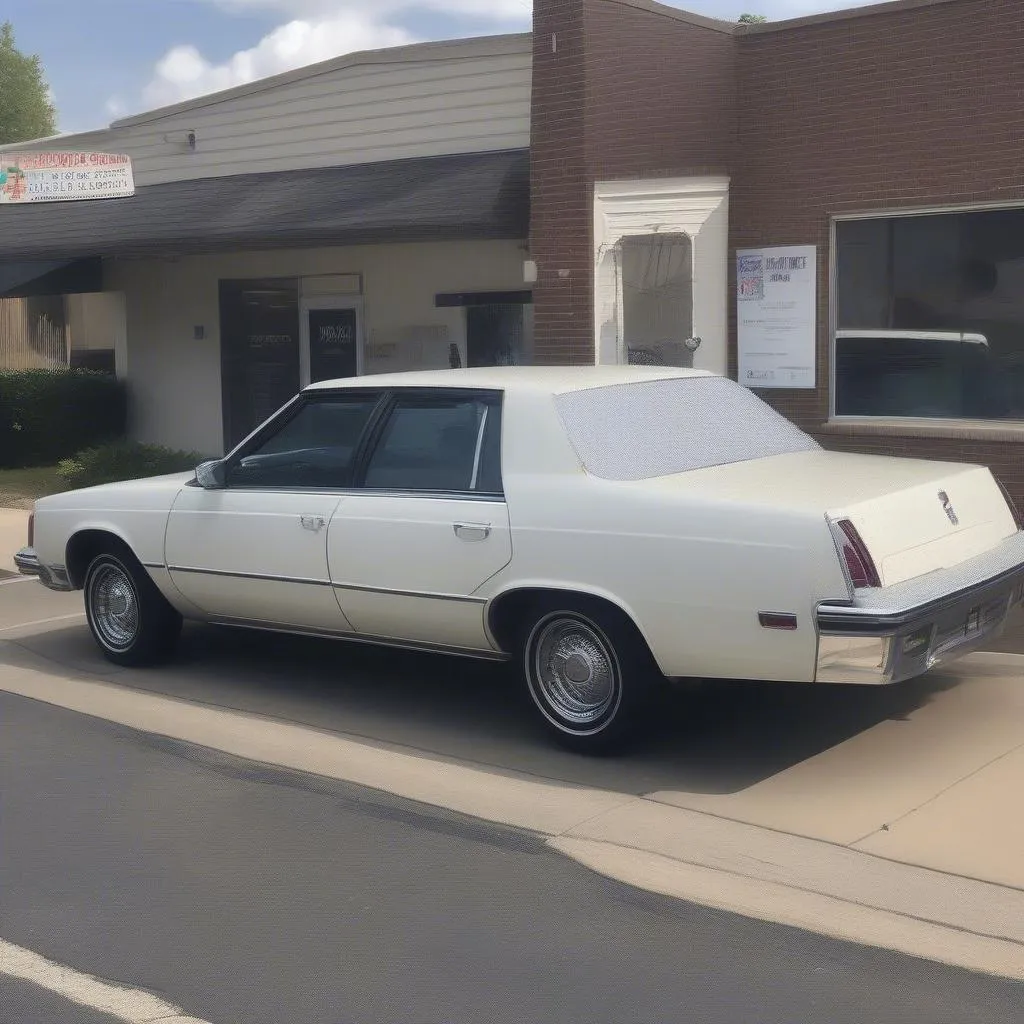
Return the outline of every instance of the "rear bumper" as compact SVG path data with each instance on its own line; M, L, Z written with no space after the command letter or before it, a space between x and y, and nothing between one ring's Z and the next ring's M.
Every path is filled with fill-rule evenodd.
M34 549L30 548L24 548L16 553L14 557L15 564L20 573L24 575L37 577L42 584L52 590L66 592L74 589L64 566L43 565Z
M1019 533L988 553L949 569L944 569L893 587L858 591L852 605L819 605L817 614L818 638L816 681L827 683L881 685L897 683L920 675L939 665L964 656L1000 634L1012 609L1024 601L1024 533Z

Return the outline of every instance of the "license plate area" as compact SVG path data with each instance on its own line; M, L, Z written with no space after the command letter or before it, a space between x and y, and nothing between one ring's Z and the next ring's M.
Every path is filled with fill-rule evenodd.
M962 611L957 621L937 623L928 660L933 665L960 648L974 644L1000 628L1005 621L1013 601L1014 594L1004 595L968 609L965 615Z

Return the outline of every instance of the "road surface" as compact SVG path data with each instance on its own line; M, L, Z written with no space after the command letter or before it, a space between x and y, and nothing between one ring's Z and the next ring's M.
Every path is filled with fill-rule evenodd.
M640 893L592 874L552 853L534 836L470 821L352 786L284 772L143 734L0 692L0 939L87 974L151 993L212 1024L345 1024L349 1022L667 1022L790 1024L1020 1023L1024 987ZM89 1024L106 1019L0 973L0 1020L5 1024Z

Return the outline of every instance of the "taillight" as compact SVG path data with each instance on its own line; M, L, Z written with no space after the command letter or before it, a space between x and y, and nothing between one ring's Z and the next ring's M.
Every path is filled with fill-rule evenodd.
M34 547L34 520L35 518L34 513L30 513L28 520L28 547Z
M841 542L843 559L851 582L855 588L876 588L881 586L879 574L871 556L852 522L848 520L839 520L836 524L842 534Z

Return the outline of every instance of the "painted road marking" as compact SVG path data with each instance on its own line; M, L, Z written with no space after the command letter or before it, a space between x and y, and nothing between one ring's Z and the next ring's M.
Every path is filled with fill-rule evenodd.
M90 1008L131 1024L161 1021L165 1024L210 1024L205 1021L185 1015L181 1009L145 991L115 985L49 960L34 952L0 940L0 974L32 983L78 1005Z
M0 579L0 587L11 585L18 583L35 582L39 582L34 576L19 576L11 579Z
M84 609L82 612L36 620L0 628L0 634L22 629L64 621L81 619L85 617Z

